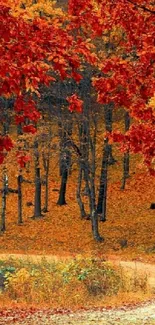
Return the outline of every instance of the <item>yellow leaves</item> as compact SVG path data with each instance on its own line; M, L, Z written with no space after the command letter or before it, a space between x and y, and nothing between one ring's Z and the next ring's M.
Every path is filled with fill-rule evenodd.
M92 0L93 10L93 11L98 13L98 16L101 16L101 12L102 4L100 3L98 2L100 1Z
M16 274L17 280L18 281L21 283L24 283L26 281L30 278L30 274L29 273L25 268L21 268L19 271L18 270Z
M25 81L26 86L26 90L32 92L38 93L39 94L36 89L32 86L31 82L27 77Z
M152 97L149 101L149 107L153 108L155 111L155 95L154 93L154 97Z
M17 286L22 285L23 285L28 282L30 278L30 274L25 268L22 268L14 274L13 272L13 274L9 272L7 272L5 276L6 280L7 287L11 287L12 289L15 288L17 289Z
M56 8L56 1L48 0L38 0L36 4L31 0L15 0L17 1L11 0L7 0L7 3L11 8L12 15L16 17L22 15L25 20L28 20L33 19L37 17L43 16L53 21L56 25L60 24L61 25L59 20L57 20L57 17L63 19L65 16L64 12L59 8Z

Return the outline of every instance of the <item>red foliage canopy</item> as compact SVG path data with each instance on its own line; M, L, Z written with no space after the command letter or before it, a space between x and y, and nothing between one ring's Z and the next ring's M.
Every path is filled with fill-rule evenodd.
M108 40L109 33L114 33L117 39L117 32L121 33L118 44L114 44L115 50L110 53L105 54L100 66L101 73L102 77L93 78L93 84L98 93L98 102L105 104L113 101L116 108L121 106L128 110L130 114L134 119L134 124L130 129L126 137L122 137L123 142L126 140L128 144L127 147L134 152L141 152L144 156L144 160L152 171L151 165L154 161L155 155L155 108L149 105L150 98L154 96L155 92L155 5L149 0L119 0L121 1L113 0L109 1L105 0L89 0L86 2L79 0L69 0L69 8L70 12L74 17L74 24L81 27L90 37L101 36L104 42L105 38ZM117 133L114 140L119 137Z
M24 126L23 131L34 133L35 129L33 122L37 122L40 116L37 110L33 94L36 93L39 97L39 86L42 84L49 85L50 82L55 80L55 72L62 78L74 78L78 83L82 77L78 72L83 60L94 64L96 61L96 56L92 53L90 40L85 42L80 36L75 37L71 27L66 20L65 29L60 24L55 25L45 18L35 18L29 21L24 20L23 17L14 17L11 13L10 8L1 0L0 9L0 19L1 23L0 36L1 40L0 47L0 96L7 97L13 96L16 100L14 106L16 115L15 120L17 124L24 123L28 118L33 123L29 126ZM0 162L2 162L4 157L4 152L8 149L2 140L0 153L1 157ZM11 141L7 136L4 142ZM81 109L78 105L77 110ZM76 108L74 104L74 109Z

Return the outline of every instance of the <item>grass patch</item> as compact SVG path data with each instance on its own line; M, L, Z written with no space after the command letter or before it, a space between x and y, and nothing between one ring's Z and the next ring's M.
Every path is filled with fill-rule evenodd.
M12 259L7 261L0 261L0 270L6 270L5 275L5 287L1 294L1 300L13 302L39 305L41 304L50 306L54 308L62 307L67 308L78 308L82 306L88 307L95 306L97 307L103 305L107 299L121 296L140 293L146 296L148 288L146 277L138 277L138 275L130 276L125 273L121 268L100 260L91 258L81 259L83 258L77 258L69 261L49 262L44 258L39 262L33 262L30 260L25 261Z

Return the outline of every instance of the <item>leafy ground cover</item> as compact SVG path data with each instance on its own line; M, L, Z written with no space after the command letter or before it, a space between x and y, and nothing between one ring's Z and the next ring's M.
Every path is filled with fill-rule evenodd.
M154 210L150 210L150 203L154 201L154 194L155 178L148 175L139 163L139 157L131 156L131 177L128 179L125 191L120 191L122 172L122 155L115 149L114 154L117 159L117 164L109 169L108 201L107 212L108 217L106 223L100 223L100 232L104 239L104 243L96 243L92 237L91 225L89 220L81 220L79 214L79 208L76 202L76 186L77 168L74 164L67 186L67 205L61 207L56 204L58 197L58 192L60 185L60 179L58 169L58 156L56 153L51 160L51 170L49 184L49 212L44 215L44 217L37 220L32 220L33 212L33 205L28 206L27 202L33 202L34 191L34 187L30 184L23 185L23 209L24 223L18 227L17 222L17 198L15 194L9 194L7 198L7 212L6 225L7 229L5 233L0 235L0 253L36 254L45 255L56 255L58 259L71 257L88 258L98 257L103 261L111 257L121 260L137 260L154 263L155 261L155 223ZM55 289L53 290L50 283L51 277L46 271L46 279L43 275L42 268L37 272L38 282L43 285L36 289L34 280L35 276L31 276L32 271L24 261L20 265L8 264L8 266L17 267L16 275L11 285L11 277L10 282L9 293L3 297L2 307L11 308L10 313L14 314L14 310L20 306L19 315L22 308L28 309L28 305L34 309L36 305L44 307L51 305L52 308L57 308L61 306L64 313L64 308L79 309L88 302L88 309L95 306L102 307L118 307L122 305L133 305L152 298L153 294L146 287L145 277L142 277L141 287L140 290L127 290L116 295L109 296L104 295L104 300L99 293L97 300L95 295L88 298L88 293L82 282L78 280L67 283L64 292L63 289L57 298L52 294L50 296L49 288L53 292L59 292L58 288L63 286L61 282L55 284ZM12 164L8 162L9 178L9 184L12 188L16 187L15 171ZM33 180L33 170L26 176ZM46 321L41 310L42 316L44 320L44 324L49 323L49 316ZM79 290L81 298L75 295ZM25 281L27 289L24 289L23 281ZM44 189L42 195L42 202L44 199ZM32 319L30 316L30 324L32 324ZM101 158L99 154L98 158L99 162ZM33 294L36 295L34 300ZM21 295L17 296L21 291Z
M110 278L113 292L110 296L101 292L90 294L84 281L88 274L88 267L83 267L82 274L79 268L67 269L67 278L64 271L65 267L61 260L65 258L92 258L97 257L103 261L111 257L117 260L137 260L155 263L154 245L155 225L154 210L150 210L150 203L154 201L154 193L155 179L147 174L136 164L137 157L131 157L131 176L124 191L120 191L121 179L121 157L116 150L118 162L115 168L109 167L108 205L107 209L108 215L107 222L100 224L100 231L105 241L99 244L93 241L90 221L80 219L78 206L76 202L76 187L75 183L76 171L76 164L74 167L67 186L67 205L60 207L56 205L60 183L56 161L58 157L54 157L55 167L50 175L49 189L50 193L49 210L41 219L35 220L31 218L33 214L33 206L27 206L27 202L33 202L34 188L30 183L23 187L23 206L24 222L22 226L17 226L17 196L10 193L7 198L7 231L0 235L0 253L12 253L50 255L55 255L60 262L61 276L53 276L51 281L51 265L45 260L36 267L36 262L28 261L1 261L1 268L10 267L15 267L15 276L8 276L8 291L1 293L1 301L0 306L5 314L0 316L3 323L9 324L13 321L16 324L63 324L68 325L68 321L78 325L77 319L84 325L85 320L81 319L79 315L72 318L62 319L60 315L65 313L72 314L73 310L84 307L89 309L95 306L110 308L123 306L127 308L151 299L155 295L147 288L147 278L143 276L127 282L123 292L119 289L125 279L117 266L114 273L111 273ZM96 320L102 324L108 324L108 319L100 320L102 312L98 318L91 312L89 319L90 325L95 324ZM10 163L9 180L12 187L16 187L14 170ZM141 319L137 319L131 323L130 314L126 320L122 319L122 324L141 324ZM144 324L154 324L154 319L148 316ZM68 271L73 271L74 277L68 279ZM113 317L112 324L117 324L117 319ZM33 177L34 172L30 171L29 178ZM65 282L62 287L62 272ZM93 272L91 280L95 281L95 276ZM83 282L77 279L82 276ZM51 317L51 313L58 315ZM103 281L102 276L98 281ZM93 290L97 290L97 284ZM104 282L108 278L104 277ZM117 279L117 283L113 279Z
M32 308L28 310L22 309L17 309L6 311L7 310L0 311L1 319L0 324L11 324L13 323L17 325L21 324L26 325L32 324L35 325L37 324L44 325L42 324L57 325L61 324L64 325L72 324L70 325L95 325L97 320L97 324L102 325L137 325L142 325L140 324L149 325L155 325L154 314L154 309L151 303L149 306L145 305L139 308L133 308L127 311L119 309L120 310L104 310L87 312L81 311L77 313L69 312L69 310L55 310L54 313L50 310L46 309L40 310L36 310ZM141 312L144 311L144 314Z
M17 225L17 199L16 194L9 194L7 198L7 219L6 225L7 229L6 233L0 235L0 252L20 253L49 254L56 254L62 256L69 255L73 256L79 254L86 256L95 256L104 257L112 254L129 259L142 259L155 262L155 219L154 210L150 210L150 203L154 201L154 196L155 178L148 175L142 170L134 175L135 170L134 163L131 169L131 178L127 181L127 185L124 191L120 191L121 169L121 162L114 168L110 166L108 193L107 222L100 224L100 230L101 234L104 238L104 243L95 243L92 237L90 220L81 220L79 216L79 208L76 202L76 187L75 183L76 171L74 169L67 185L67 205L61 207L56 205L60 183L57 168L53 168L50 176L49 189L49 211L42 219L34 220L31 218L33 214L33 206L27 206L27 202L33 202L34 189L31 184L26 184L23 188L23 207L24 223L20 226ZM15 187L16 183L14 168L10 166L9 173L10 186ZM123 246L123 240L127 242Z

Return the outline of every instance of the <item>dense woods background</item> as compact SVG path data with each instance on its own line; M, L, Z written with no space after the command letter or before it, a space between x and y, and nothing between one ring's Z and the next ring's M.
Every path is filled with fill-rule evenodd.
M56 3L48 1L22 2L18 1L14 4L10 1L4 4L1 0L2 35L1 84L0 112L1 116L1 201L1 250L54 252L60 250L67 252L87 252L96 249L101 253L101 249L117 251L126 249L130 254L147 253L154 250L154 155L155 151L154 140L155 131L154 126L154 64L155 60L154 47L154 24L155 18L153 5L147 1L142 5L123 0L112 4L92 0L87 3L58 1ZM100 247L92 241L91 230L95 240L102 243ZM121 149L117 146L116 142L121 142ZM139 22L135 26L134 17ZM113 26L109 17L113 20Z

